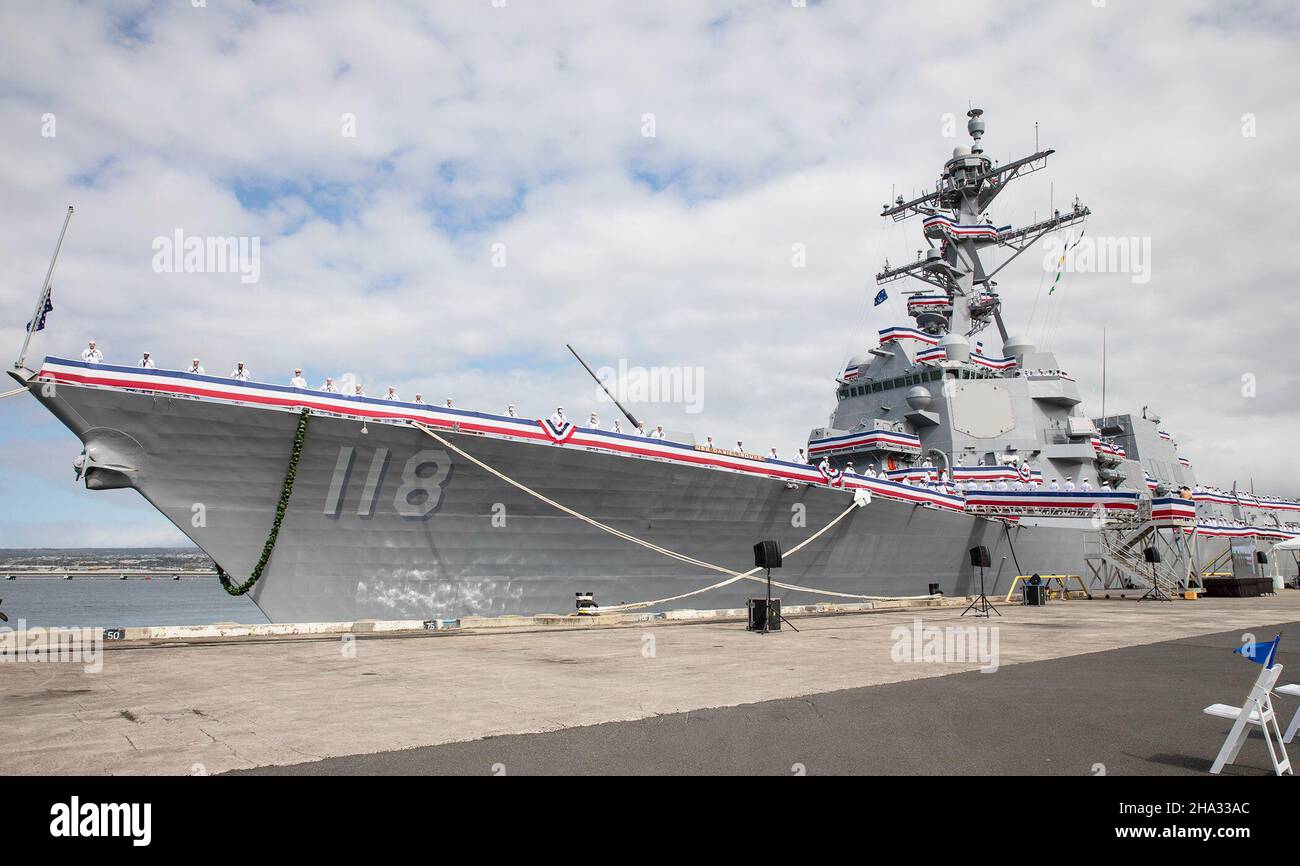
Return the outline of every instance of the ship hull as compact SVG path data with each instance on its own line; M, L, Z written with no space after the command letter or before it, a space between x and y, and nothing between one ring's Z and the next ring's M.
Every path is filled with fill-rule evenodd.
M727 576L662 555L597 529L524 492L406 424L378 423L330 415L312 415L290 502L268 567L249 595L272 621L437 618L572 611L575 592L592 592L601 606L669 598L723 580ZM119 478L142 495L238 581L246 578L260 556L273 520L300 415L288 410L59 383L57 391L32 390L84 442L102 478ZM567 507L644 541L740 572L752 568L752 544L771 537L788 550L840 516L853 500L846 491L661 460L620 456L566 444L526 442L448 431L440 435L497 472ZM968 549L984 544L993 559L984 576L987 592L1006 592L1015 573L1083 573L1086 531L1070 526L1006 527L1002 522L876 497L787 561L773 576L783 582L855 596L918 596L935 584L948 596L978 593L980 572L969 565ZM657 607L736 607L763 591L758 583L744 581ZM777 589L787 604L854 599Z

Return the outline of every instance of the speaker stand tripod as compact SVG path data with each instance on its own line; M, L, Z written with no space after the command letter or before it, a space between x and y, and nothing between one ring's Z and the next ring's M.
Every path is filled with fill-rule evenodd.
M769 624L771 620L772 603L771 588L771 567L766 569L767 582L766 585L766 606L764 619L762 628L754 630L760 634L766 634L770 632ZM784 622L792 631L797 633L800 631L782 614L778 614L779 621Z
M1144 595L1139 598L1139 601L1144 600L1171 601L1173 599L1160 588L1157 581L1154 568L1154 563L1151 563L1152 581L1152 586Z
M963 616L974 611L976 616L989 617L989 610L1001 617L1001 613L997 609L989 600L985 593L984 578L984 567L980 565L980 593L963 612L960 616Z

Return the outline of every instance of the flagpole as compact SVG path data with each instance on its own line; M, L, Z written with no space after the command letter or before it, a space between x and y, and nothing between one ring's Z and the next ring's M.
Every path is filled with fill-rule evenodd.
M30 342L36 330L36 326L44 308L50 291L52 274L63 243L67 228L73 213L73 206L68 205L64 223L55 250L45 277L42 290L38 300L26 334L20 355L14 365L14 369L23 369L28 351Z

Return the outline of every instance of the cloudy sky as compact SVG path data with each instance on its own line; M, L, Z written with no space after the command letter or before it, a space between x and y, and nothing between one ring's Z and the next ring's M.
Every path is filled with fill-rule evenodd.
M833 408L833 375L884 326L907 323L895 283L890 302L873 310L874 274L885 259L908 261L922 245L918 225L880 219L883 201L929 187L963 131L968 106L986 109L988 154L1003 162L1041 146L1058 148L1048 168L1008 189L991 212L997 223L1023 224L1078 195L1093 209L1089 236L1150 239L1150 282L1122 273L1069 273L1051 298L1041 252L1024 255L1000 277L1009 326L1055 352L1085 389L1090 413L1099 413L1101 328L1109 333L1108 411L1154 407L1204 480L1300 495L1294 350L1300 70L1294 56L1300 21L1294 2L1109 0L1003 3L985 17L971 3L450 0L432 3L123 2L100 4L8 1L0 9L0 341L16 353L67 204L77 207L55 278L55 310L34 351L74 357L93 335L113 362L131 363L147 348L167 367L199 354L210 372L224 373L242 358L263 381L285 381L300 364L312 382L351 373L372 393L387 386L497 412L510 400L535 417L561 401L573 416L608 411L563 346L570 341L598 365L681 366L703 370L701 412L678 405L640 406L652 423L789 454ZM0 403L0 547L177 543L181 536L130 491L88 493L75 483L70 465L80 443L23 395ZM249 285L236 273L157 273L154 242L175 235L260 238L260 279Z

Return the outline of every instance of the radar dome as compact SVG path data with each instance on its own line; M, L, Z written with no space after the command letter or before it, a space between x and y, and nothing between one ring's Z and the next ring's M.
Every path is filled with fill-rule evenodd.
M927 389L921 386L915 386L908 391L906 395L906 400L910 408L917 411L923 411L929 408L932 403L933 397Z
M947 333L940 341L939 345L944 348L947 360L960 362L969 361L970 347L968 340L962 335L955 333Z
M1025 338L1017 336L1010 336L1004 342L1004 351L1008 357L1022 357L1035 351L1035 346Z
M959 145L953 148L953 159L972 155L971 154L971 148L966 145Z

